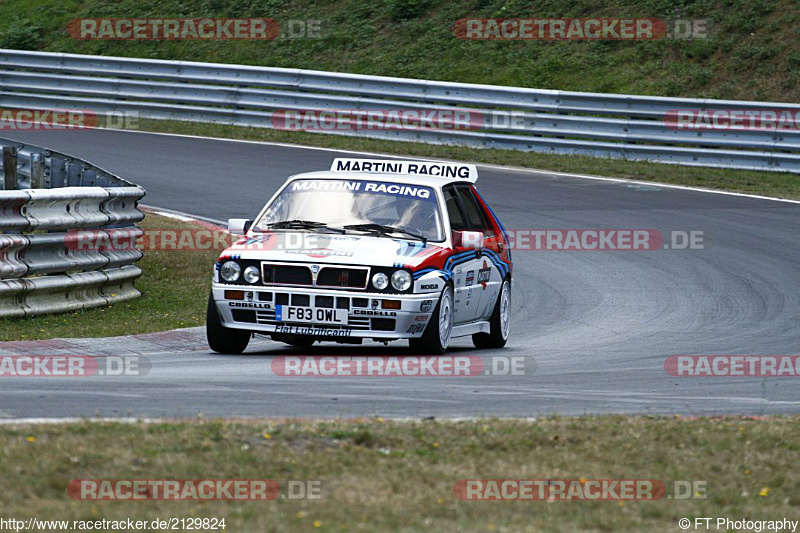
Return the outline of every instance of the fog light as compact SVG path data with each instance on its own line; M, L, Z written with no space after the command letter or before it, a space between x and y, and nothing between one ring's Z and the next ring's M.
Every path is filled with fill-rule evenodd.
M230 300L244 300L245 296L245 292L238 290L225 290L224 295L225 299Z
M382 308L387 309L400 309L401 307L401 301L399 300L383 300L382 303Z

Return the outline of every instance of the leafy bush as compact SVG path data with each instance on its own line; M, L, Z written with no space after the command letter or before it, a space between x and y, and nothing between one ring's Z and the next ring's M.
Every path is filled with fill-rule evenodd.
M27 18L23 19L15 18L4 31L0 32L0 47L4 48L30 50L34 50L38 48L42 40L43 28L33 23Z
M414 19L422 15L428 7L428 0L389 0L388 3L389 13L391 20L396 22L406 20Z

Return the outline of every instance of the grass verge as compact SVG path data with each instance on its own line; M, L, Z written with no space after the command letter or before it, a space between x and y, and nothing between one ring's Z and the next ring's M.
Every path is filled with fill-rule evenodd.
M417 156L478 163L503 165L570 173L594 175L706 188L791 199L800 199L800 175L777 172L736 170L681 166L658 163L604 159L585 156L569 156L496 149L478 149L467 147L435 145L320 134L180 121L164 121L143 119L137 122L139 129L147 131L260 141L280 142L336 149L373 152L407 156Z
M680 517L725 517L750 520L796 518L800 499L800 477L794 468L800 440L800 416L756 420L736 418L601 417L549 418L532 421L491 419L461 422L366 420L136 423L90 423L0 427L0 493L4 494L3 517L71 520L146 520L188 517L226 518L226 531L677 531ZM65 489L71 479L232 479L321 480L323 489L321 500L254 502L89 502L69 500ZM627 501L493 502L459 501L452 490L458 479L657 479L665 482L670 495L675 480L706 481L706 498L644 502Z
M39 316L17 319L0 319L0 341L46 339L64 337L101 337L136 334L202 325L205 323L205 310L213 266L221 250L148 250L137 264L144 272L136 282L136 287L143 293L139 299L110 306L54 315ZM148 213L140 226L147 231L198 229L198 225Z
M613 2L542 0L482 0L455 2L444 0L339 0L333 3L308 0L4 0L0 5L0 48L258 65L539 88L613 93L792 102L800 102L800 47L796 32L800 17L795 1L787 0L622 0ZM659 18L674 30L673 20L702 21L706 30L691 39L615 40L465 40L456 37L452 25L461 18L518 18ZM75 39L65 30L72 19L101 18L160 18L269 17L279 21L282 35L273 40ZM299 31L288 21L318 23L319 31Z

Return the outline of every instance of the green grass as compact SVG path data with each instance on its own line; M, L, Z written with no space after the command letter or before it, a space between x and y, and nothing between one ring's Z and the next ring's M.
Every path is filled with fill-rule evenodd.
M0 319L0 341L46 339L65 337L99 337L138 334L201 325L205 324L205 310L214 264L221 250L198 251L184 250L159 250L155 251L145 251L144 258L136 264L144 271L134 286L143 294L138 299L102 308L89 309L70 313L15 319ZM198 229L196 225L148 213L140 225L145 231L162 230Z
M0 5L0 47L105 55L205 61L313 69L428 79L582 91L800 102L800 40L796 37L800 14L792 0L619 0L613 2L540 0L533 1L513 0L378 0L366 3L360 0L118 0L5 0ZM464 17L603 17L707 19L710 38L693 40L557 42L547 41L465 41L454 37L453 22ZM199 17L271 17L285 25L289 19L315 19L323 21L321 39L278 39L269 41L77 41L64 31L70 19L85 18Z
M281 142L338 149L446 159L460 161L513 166L561 172L604 176L724 190L782 198L800 199L800 175L787 173L690 167L657 163L606 159L583 156L568 156L495 149L477 149L466 147L435 145L322 134L175 121L138 120L138 129L149 131L264 141Z
M137 520L176 517L225 517L227 531L631 531L676 531L681 517L728 517L734 519L797 519L800 502L800 477L795 466L800 438L800 419L796 416L760 420L606 416L569 418L555 417L534 421L489 419L462 422L366 420L216 422L212 421L125 424L95 423L0 427L0 491L3 495L3 517L73 520L130 519ZM254 502L86 502L69 500L65 490L71 479L230 479L321 480L322 500ZM674 480L705 481L706 494L689 500L629 501L493 502L459 501L452 492L459 479L507 479L657 479L665 482L671 494Z

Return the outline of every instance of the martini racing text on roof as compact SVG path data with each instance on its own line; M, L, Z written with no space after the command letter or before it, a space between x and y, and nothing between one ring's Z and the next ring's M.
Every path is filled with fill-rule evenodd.
M327 191L361 191L369 193L404 196L410 196L432 201L435 201L431 188L422 186L415 186L372 181L350 181L344 180L340 181L320 180L297 180L291 183L291 191L314 191L318 190Z
M456 180L460 179L472 183L476 183L478 176L476 165L420 161L400 161L336 158L333 163L330 170L334 172L358 172L426 176Z

